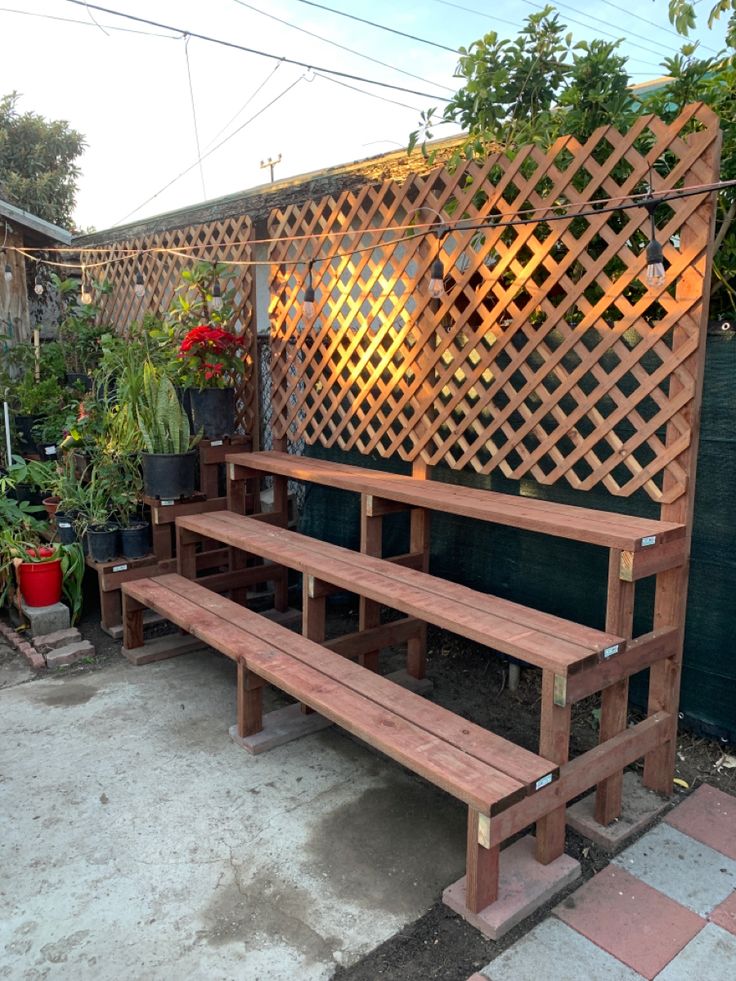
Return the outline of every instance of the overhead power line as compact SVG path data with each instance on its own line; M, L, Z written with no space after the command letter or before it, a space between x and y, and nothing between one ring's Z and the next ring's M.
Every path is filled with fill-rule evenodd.
M327 11L360 23L366 24L381 30L443 50L454 54L458 53L457 49L446 46L428 39L387 26L319 3L313 2L313 0L297 0L300 2L312 7Z
M90 28L99 27L90 21L64 17L26 10L21 10L13 8L0 8L0 12L5 13L11 13L59 22L70 23ZM116 27L106 24L104 26L106 30L167 39L180 40L182 33L172 34L164 34L140 30L132 28Z
M261 9L243 0L234 0L238 5L254 12L330 45L391 70L428 84L438 84L431 80L407 71L369 55L325 37ZM450 87L442 85L440 87L453 91Z
M83 0L66 0L66 2L136 22L185 35L232 49L297 66L307 70L320 71L327 74L373 85L443 102L450 102L449 97L427 93L345 72L294 59L289 58L222 39L203 34L184 28L169 25L109 8L87 3Z

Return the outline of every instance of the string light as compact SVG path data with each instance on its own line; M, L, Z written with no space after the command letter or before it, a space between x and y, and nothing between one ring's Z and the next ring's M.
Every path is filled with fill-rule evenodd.
M86 267L83 265L82 272L82 278L80 296L82 304L89 305L93 303L93 297L90 285L87 276Z
M136 272L135 279L134 292L136 297L141 298L145 295L145 285L142 273L140 269Z
M313 321L315 314L315 294L312 279L312 274L313 260L310 260L308 265L307 286L305 290L302 310L304 319L308 321Z
M223 306L223 302L221 288L219 281L215 281L213 288L212 303L212 308L218 312L222 310Z
M666 281L663 250L656 237L657 230L656 225L656 211L660 202L651 196L643 203L649 215L651 227L651 238L646 248L647 265L646 276L646 281L649 287L663 287Z
M36 296L40 297L44 292L44 287L40 275L40 271L37 271L35 278L34 285L34 292Z
M4 271L4 276L6 283L10 283L13 278L13 273L10 264L6 260Z

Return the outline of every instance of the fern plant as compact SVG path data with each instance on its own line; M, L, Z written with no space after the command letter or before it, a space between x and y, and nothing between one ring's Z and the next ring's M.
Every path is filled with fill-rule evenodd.
M143 371L143 383L136 414L144 451L150 454L182 454L188 452L199 440L200 436L192 436L188 418L178 399L176 391L171 381L150 362L146 362Z

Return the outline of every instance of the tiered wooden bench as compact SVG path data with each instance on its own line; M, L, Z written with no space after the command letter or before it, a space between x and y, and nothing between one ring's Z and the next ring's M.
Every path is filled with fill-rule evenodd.
M431 514L432 510L604 547L609 551L606 631L628 640L626 650L586 671L564 675L551 668L543 670L543 694L540 725L540 754L561 764L567 763L571 723L571 705L582 698L601 691L600 741L603 746L627 728L628 680L631 675L656 664L675 663L683 636L675 614L655 619L654 630L633 639L634 583L647 576L671 577L679 583L689 548L685 524L626 515L499 493L426 479L427 470L417 466L412 477L310 458L276 450L228 455L230 510L240 510L249 481L255 484L265 475L273 476L277 514L269 516L269 521L279 522L278 505L281 501L281 524L285 526L287 480L311 482L358 493L361 498L361 553L381 556L382 516L401 509L411 512L410 553L399 561L425 571L428 567ZM675 712L668 710L669 730L656 726L660 745L650 748L651 771L649 785L665 793L672 779L667 765L676 728ZM620 816L622 803L622 768L609 772L597 787L595 819L604 826ZM546 818L536 847L541 858L559 855L564 847L565 809L561 807ZM360 625L363 630L378 623L378 606L371 599L361 599ZM658 708L670 708L670 687L664 682L660 697L650 700ZM423 650L414 653L414 662L423 663ZM673 586L673 604L678 603L677 587ZM422 637L416 643L423 649Z
M238 662L238 731L243 737L262 729L262 685L269 682L468 805L467 889L468 903L478 912L497 898L499 843L488 845L495 818L511 806L533 796L558 778L558 766L439 707L333 652L179 575L173 574L124 584L125 646L132 649L143 644L143 610L151 608L197 638Z

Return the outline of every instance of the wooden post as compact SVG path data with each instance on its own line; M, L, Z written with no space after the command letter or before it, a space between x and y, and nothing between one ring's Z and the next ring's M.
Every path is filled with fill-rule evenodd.
M424 573L429 571L429 547L430 512L426 509L416 508L411 510L410 523L410 554L423 553L421 569ZM410 676L420 679L426 676L427 627L426 622L416 637L409 640L407 644L407 671Z
M686 527L686 556L682 566L659 573L656 578L654 628L675 627L681 632L676 655L651 666L648 702L648 715L664 709L671 717L669 739L646 756L643 777L644 786L661 793L671 795L674 775L677 728L688 585L689 557L694 511L700 413L706 350L706 338L714 245L716 194L709 194L698 210L698 226L707 221L709 232L707 248L685 268L677 283L676 298L691 305L673 330L672 349L674 356L683 347L691 343L690 336L694 327L699 331L699 346L683 361L682 369L695 383L694 398L679 412L680 424L683 420L690 424L691 436L687 446L673 461L687 474L686 491L672 503L661 505L660 516L662 520L684 523ZM685 177L684 184L718 180L722 139L720 134L698 161L697 175L694 169ZM680 247L683 253L701 248L702 230L691 221L682 228ZM682 392L684 382L674 372L670 379L668 397L673 401ZM680 438L680 427L672 421L667 426L666 447L674 446ZM668 471L662 484L665 492L672 486Z
M470 807L468 811L466 877L466 905L471 912L479 913L498 898L499 864L500 846L486 847L480 843L481 827L490 822L487 817Z
M312 576L304 574L303 578L302 635L317 643L324 641L326 633L326 599L330 589ZM308 706L300 702L301 713L308 714L314 711Z
M239 658L237 662L237 732L239 737L244 738L255 734L263 730L262 703L263 679L248 669L245 658Z
M127 651L144 645L143 614L145 607L138 601L127 595L123 594L122 602L123 616L123 646Z
M620 580L621 550L611 548L609 556L607 604L605 630L628 639L632 639L635 595L635 583ZM628 718L628 701L629 681L626 677L602 691L599 742L604 742L626 729ZM622 804L623 770L598 783L595 806L595 820L605 826L620 816Z
M180 575L192 580L196 579L196 562L197 546L200 540L197 534L186 529L176 526L177 552L177 570Z
M361 553L380 557L382 553L382 516L369 516L367 505L367 496L364 492L361 496L361 526L360 547ZM359 598L359 631L380 626L380 604L369 600L364 597ZM379 651L375 650L361 655L358 662L371 671L377 672L379 665Z
M550 669L543 670L539 755L554 763L563 764L568 762L571 724L571 706L559 707L554 704L554 671ZM541 864L548 864L563 854L565 839L565 816L566 808L563 804L538 821L536 827L536 857Z

